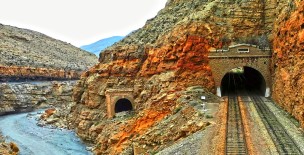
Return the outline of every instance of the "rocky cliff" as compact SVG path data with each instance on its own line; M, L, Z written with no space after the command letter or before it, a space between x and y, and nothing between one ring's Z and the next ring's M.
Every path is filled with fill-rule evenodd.
M79 79L80 76L82 72L81 71L69 70L58 69L46 68L23 67L20 66L0 66L0 82L9 82L28 81L33 81L52 80L63 80L68 79L72 80L75 79Z
M72 103L72 88L76 81L72 81L68 82L44 82L22 83L4 83L0 84L0 115L11 113L30 111L39 108L47 107L54 106L52 107L66 106Z
M184 0L168 0L165 8L160 11L156 17L147 21L144 27L132 33L121 41L110 47L100 54L99 63L84 74L74 90L73 98L76 103L70 116L71 123L81 138L95 144L94 149L95 154L144 153L154 153L191 134L205 128L209 123L200 110L200 96L206 95L209 100L215 97L209 92L214 92L214 81L208 61L208 53L210 48L222 48L239 43L249 43L261 46L271 46L273 26L277 16L293 9L294 1L262 0ZM131 90L134 101L133 112L119 117L118 113L114 119L108 118L110 101L108 93L116 89L118 95L120 90Z
M0 154L7 155L17 155L19 154L19 150L18 146L14 143L13 142L9 143L7 143L1 135L0 133Z
M304 128L304 62L304 1L300 1L294 4L294 8L297 8L293 13L282 15L277 22L277 28L274 32L274 40L273 67L274 76L273 83L273 97L282 108L286 109L290 113L298 120L300 121L302 128Z
M88 52L82 50L69 44L52 38L40 33L33 31L0 24L0 55L1 53L0 64L1 70L11 66L15 68L20 66L23 73L24 72L28 72L27 69L31 67L30 71L32 75L37 73L37 76L44 77L48 78L50 76L47 72L50 71L52 75L56 72L56 74L63 78L68 78L62 74L71 74L71 72L81 72L87 69L98 62L96 56ZM9 74L16 77L21 73L13 71L15 69L12 69ZM21 75L21 79L25 77L28 75ZM46 72L42 74L43 70L49 70ZM21 67L26 67L24 69Z

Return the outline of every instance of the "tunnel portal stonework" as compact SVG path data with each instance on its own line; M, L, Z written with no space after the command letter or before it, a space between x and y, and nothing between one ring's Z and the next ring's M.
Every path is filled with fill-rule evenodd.
M108 118L113 118L115 115L115 106L118 100L122 99L126 99L130 101L132 105L133 108L134 106L133 89L107 89L105 93L106 97L107 111Z
M217 95L221 97L221 82L226 73L227 73L233 69L239 67L250 67L260 72L264 79L266 84L265 97L270 97L271 77L270 69L271 59L271 50L268 48L263 50L254 45L246 44L239 44L237 45L231 46L227 49L211 49L208 57L210 66L212 70L212 72L217 90Z

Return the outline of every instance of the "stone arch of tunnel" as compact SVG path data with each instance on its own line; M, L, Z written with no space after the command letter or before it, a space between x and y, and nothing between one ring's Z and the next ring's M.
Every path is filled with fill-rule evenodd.
M113 118L117 112L127 111L130 110L134 110L135 108L133 93L133 89L127 88L123 88L125 89L107 89L105 92L106 99L107 111L108 118ZM99 94L103 94L102 92Z
M266 81L261 72L254 68L246 66L242 67L240 67L229 70L231 71L226 72L221 81L220 92L222 96L226 96L231 93L237 93L235 92L242 93L247 93L261 95L265 95L266 97L267 90Z
M115 108L115 113L126 111L130 111L133 110L133 106L130 100L129 100L125 98L123 98L119 99L115 104L115 106L114 110Z

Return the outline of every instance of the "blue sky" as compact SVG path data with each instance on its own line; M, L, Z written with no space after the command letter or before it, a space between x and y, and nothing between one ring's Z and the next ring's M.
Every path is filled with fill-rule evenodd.
M124 35L143 26L147 19L153 18L157 13L160 10L164 7L167 0L1 0L0 11L0 23L13 26L34 30L60 40L65 41L79 47L79 46L89 44L101 39L116 35Z

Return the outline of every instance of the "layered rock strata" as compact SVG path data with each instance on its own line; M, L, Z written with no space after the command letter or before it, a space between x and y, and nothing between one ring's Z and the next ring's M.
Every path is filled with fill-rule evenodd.
M293 9L288 4L294 4L293 1L259 0L248 1L236 0L213 0L209 1L195 0L169 0L165 8L161 10L155 18L148 20L144 27L134 32L119 42L103 51L99 58L100 63L96 65L84 74L75 88L73 96L76 105L71 109L70 122L76 130L78 135L85 140L95 144L94 150L95 154L117 154L121 153L130 154L154 153L182 138L205 128L208 122L198 108L201 103L200 96L206 95L209 100L213 97L209 92L215 92L214 81L208 59L208 53L211 48L225 48L232 44L247 43L262 46L271 46L272 31L276 15L283 14L286 9ZM108 105L106 95L109 90L123 90L125 89L132 90L134 101L133 112L121 116L118 112L115 118L108 118Z
M286 15L282 14L277 23L278 27L274 32L274 40L273 67L274 76L273 83L273 97L278 104L292 114L296 119L300 121L302 128L304 128L304 66L304 1L296 2L294 7L297 8L295 12Z
M4 83L0 84L0 115L11 113L24 112L33 110L37 108L40 108L52 106L57 107L57 106L66 105L72 104L72 88L76 81L72 81L68 82L43 82L21 83Z
M72 77L77 75L76 72L81 72L87 69L93 65L97 63L97 57L93 54L82 50L68 43L63 42L52 38L40 33L33 31L0 24L0 52L1 56L0 60L1 72L10 73L8 74L3 74L7 76L12 76L12 78L26 78L31 73L30 77L37 73L36 77L43 77L47 78L51 76L54 78L58 75L61 76L57 78L66 78Z
M53 69L47 68L38 68L30 67L10 66L0 66L0 81L3 82L9 82L28 81L40 81L47 80L45 81L54 80L72 80L79 79L80 76L82 72L81 71L67 70L60 69L60 70Z

